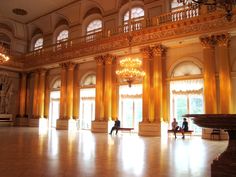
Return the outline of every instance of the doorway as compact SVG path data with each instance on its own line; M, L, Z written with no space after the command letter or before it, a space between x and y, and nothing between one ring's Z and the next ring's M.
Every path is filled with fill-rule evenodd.
M94 119L95 121L95 88L87 88L85 89L80 89L80 114L81 116L79 120L79 127L80 129L89 130L91 129L91 123Z
M49 122L48 124L49 128L56 128L56 122L59 117L60 101L60 91L52 91L50 94L50 99L49 114Z
M119 118L121 122L121 127L130 128L134 128L134 132L138 132L138 128L139 122L143 121L142 120L142 85L140 84L136 84L138 85L132 85L132 87L127 86L129 85L121 86L120 85L119 92Z

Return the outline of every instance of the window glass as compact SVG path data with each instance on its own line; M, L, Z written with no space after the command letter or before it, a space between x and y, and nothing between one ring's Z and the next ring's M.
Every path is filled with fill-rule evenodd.
M84 79L84 80L82 84L84 86L89 86L97 84L96 83L96 76L93 74L89 75Z
M56 80L53 85L53 89L60 89L61 85L61 80Z
M142 8L138 7L135 7L131 9L131 19L142 17L144 16L144 10ZM126 22L130 19L129 16L129 11L127 11L124 16L124 22Z
M43 46L43 38L38 38L40 39L37 39L34 45L34 50L37 50L42 48Z
M57 37L57 43L59 43L67 40L68 38L68 30L65 30L61 31Z
M86 29L87 34L90 34L98 32L102 30L102 21L100 20L93 20L92 23L91 21L87 27L87 31Z

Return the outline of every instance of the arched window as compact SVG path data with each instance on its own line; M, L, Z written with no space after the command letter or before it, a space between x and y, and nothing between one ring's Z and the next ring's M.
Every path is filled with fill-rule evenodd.
M181 127L183 119L182 115L187 114L200 114L204 113L204 109L203 88L204 86L202 76L202 69L195 63L191 61L184 61L176 65L171 74L172 81L171 79L170 84L170 111L171 119L176 118L176 119ZM189 128L195 132L193 133L200 135L201 133L201 128L193 124L193 123L190 119L188 120L189 124ZM176 79L179 78L181 78L181 80Z
M52 90L59 90L61 87L61 80L59 79L55 81L52 86Z
M94 74L90 74L86 76L83 80L81 84L83 86L92 86L96 85L96 75Z
M3 48L7 50L7 52L9 52L11 43L11 39L5 34L4 33L0 33L0 46L5 47Z
M57 43L63 42L68 40L68 36L69 34L68 30L64 30L60 32L57 37Z
M144 10L142 8L138 7L133 7L131 10L131 18L130 18L130 14L129 11L126 12L124 16L124 24L127 24L129 19L141 19L139 18L143 19L141 18L144 17Z
M102 30L102 21L98 19L97 19L95 20L94 20L88 24L88 25L86 29L86 31L87 35L99 32Z
M140 23L144 18L144 10L142 8L138 7L133 7L130 11L128 10L125 14L123 19L124 27L124 32L128 32L129 30L129 26L131 26L131 31L136 30L138 30L142 28L142 24ZM132 18L133 23L131 24L129 24L129 20L131 20Z
M198 75L202 74L202 72L201 68L200 68L194 63L190 61L187 61L183 62L177 65L173 71L172 74L171 78L172 77L187 76L194 75Z
M42 49L43 45L43 38L38 38L40 39L37 39L34 45L34 50Z

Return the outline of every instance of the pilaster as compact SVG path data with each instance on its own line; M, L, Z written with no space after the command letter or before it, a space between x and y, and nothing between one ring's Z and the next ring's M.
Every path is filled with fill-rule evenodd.
M112 114L111 112L112 119L113 121L117 119L115 118L118 118L118 111L119 95L119 86L117 82L118 79L115 71L117 70L117 62L116 57L113 61L112 70Z
M73 93L73 119L79 119L79 115L80 99L80 92L78 79L79 75L78 76L79 71L78 73L79 69L79 65L78 64L75 66L74 73L74 81L73 88L74 86Z
M214 37L212 36L208 37L204 37L200 38L201 43L203 47L203 56L204 62L203 60L204 66L204 87L205 113L208 114L212 114L217 113L216 87L215 64L215 54L214 41Z
M150 97L155 100L153 100L154 104L154 122L160 123L163 116L162 112L163 108L162 102L163 94L163 59L162 57L164 50L163 46L159 45L155 45L157 46L153 47L153 88L152 92L153 91L152 95L154 96Z
M75 63L69 62L67 64L67 88L66 105L67 109L65 110L67 110L66 115L66 119L72 119L73 117L73 91L74 87L73 86L74 82L73 84L74 78L74 71Z
M20 102L19 107L20 105L19 112L19 117L16 117L16 125L19 126L28 126L28 117L26 115L26 97L27 89L26 91L27 83L27 73L21 73L20 76Z
M104 86L105 84L104 91L104 121L107 121L111 119L111 115L112 101L112 64L113 56L109 54L108 54L104 56L105 68L105 79Z
M143 108L142 113L143 115L142 122L146 123L151 121L149 120L150 112L150 61L152 57L151 47L146 47L142 49L141 48L141 52L143 56L143 69L145 73L145 75L143 79L143 87L142 102Z
M98 56L94 58L97 64L96 75L96 90L95 107L95 121L103 121L104 115L103 97L103 85L104 81L103 76L104 71L103 70L103 66L104 60L102 56Z
M229 55L229 44L230 38L229 34L218 34L220 35L216 35L216 41L218 46L219 66L219 90L220 96L219 113L223 114L227 114L231 113L231 102L232 94L231 79L231 75Z
M39 79L39 72L38 70L34 72L34 85L33 100L33 113L32 118L39 118L38 109L38 95Z
M24 117L26 113L26 88L27 78L27 74L25 73L21 73L21 76L20 87L21 85L20 90L20 111L19 113L20 117Z
M44 106L45 96L45 80L46 70L44 69L40 69L39 72L39 82L38 97L38 112L39 118L44 118L44 108L45 104Z
M60 65L61 69L61 81L60 96L60 114L59 119L65 119L66 117L66 103L65 105L66 101L66 86L67 82L66 75L66 65L65 63L61 63Z

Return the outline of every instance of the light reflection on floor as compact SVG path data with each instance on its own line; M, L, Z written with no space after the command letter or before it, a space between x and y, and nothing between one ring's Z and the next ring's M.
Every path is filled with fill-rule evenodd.
M224 150L227 145L227 141L211 141L203 140L199 137L187 137L183 141L180 136L176 141L173 137L166 137L161 138L155 137L141 137L136 134L124 133L119 133L117 136L100 133L94 134L89 131L80 131L74 132L50 129L46 134L40 134L37 128L0 127L0 138L1 142L0 151L0 176L3 177L110 177L202 177L210 177L210 164L215 157Z

